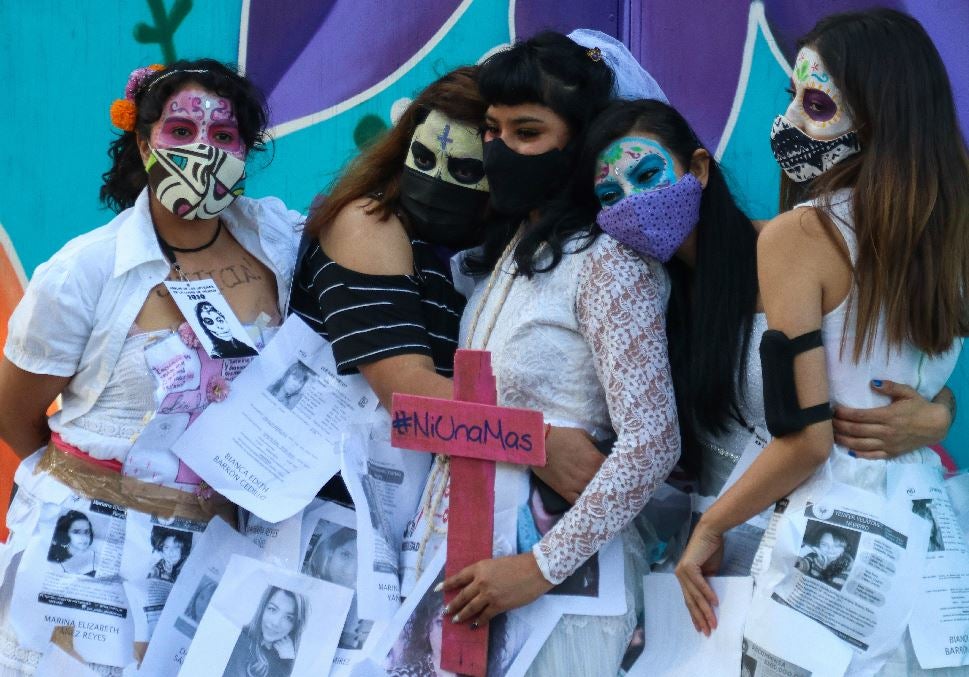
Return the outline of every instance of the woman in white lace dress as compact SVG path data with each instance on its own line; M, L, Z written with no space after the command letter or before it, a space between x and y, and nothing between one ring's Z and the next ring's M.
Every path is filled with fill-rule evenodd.
M702 517L676 570L696 629L709 633L716 628L716 597L702 576L715 568L724 532L786 496L774 516L776 539L761 545L764 565L755 574L756 590L744 642L754 652L822 674L920 674L922 669L947 667L965 675L964 656L936 644L960 594L952 582L969 573L969 550L958 527L948 531L947 575L923 586L922 576L941 556L931 550L924 502L929 496L949 525L960 523L947 499L939 456L926 447L890 460L861 459L839 444L829 418L828 401L861 408L885 403L870 387L871 378L889 378L927 395L936 392L951 374L969 326L966 291L969 280L969 166L944 65L921 24L893 9L828 16L802 40L793 75L793 101L771 130L772 148L786 176L806 187L809 199L769 222L758 241L758 270L769 327L760 352L773 360L764 375L766 414L776 436L747 471ZM795 566L802 554L820 544L825 532L837 534L835 552L854 558L845 582L828 581L825 588ZM796 634L810 638L810 653L792 638ZM869 531L905 535L894 543ZM771 346L790 340L781 354ZM936 589L949 590L940 605Z
M648 567L640 538L629 524L673 467L680 451L664 327L668 283L661 264L643 259L612 238L599 237L592 208L579 208L563 190L575 165L574 152L592 116L609 100L613 75L593 50L583 49L559 34L545 33L490 58L482 67L480 85L489 107L486 123L485 165L491 187L493 208L500 213L482 250L465 261L466 269L479 274L461 325L461 345L492 351L500 405L540 409L549 421L582 428L601 438L613 429L617 437L611 453L576 502L544 536L519 555L479 562L447 580L447 587L461 590L446 611L453 622L480 623L503 611L529 603L562 582L614 539L623 542L627 612L617 616L564 615L530 670L533 675L615 675L641 607L641 580ZM495 480L496 513L526 505L530 492L529 471L500 463ZM430 536L444 524L441 505L427 505L416 525ZM424 497L444 494L445 472L433 472Z

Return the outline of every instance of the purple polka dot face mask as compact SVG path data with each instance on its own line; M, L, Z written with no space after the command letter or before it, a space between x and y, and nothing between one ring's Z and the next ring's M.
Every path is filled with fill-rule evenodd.
M637 252L665 263L670 260L698 223L703 188L695 176L688 172L675 182L656 189L636 192L602 209L598 214L597 221L603 231Z

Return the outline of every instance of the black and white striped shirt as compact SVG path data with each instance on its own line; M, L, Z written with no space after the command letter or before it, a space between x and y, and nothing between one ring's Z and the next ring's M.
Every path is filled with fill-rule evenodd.
M299 261L294 279L290 310L331 343L339 374L355 373L358 366L401 354L420 354L431 356L439 375L452 376L460 319L466 299L454 289L446 262L436 253L434 245L418 240L411 240L415 272L410 275L373 275L361 273L340 266L324 253L318 241L313 242Z

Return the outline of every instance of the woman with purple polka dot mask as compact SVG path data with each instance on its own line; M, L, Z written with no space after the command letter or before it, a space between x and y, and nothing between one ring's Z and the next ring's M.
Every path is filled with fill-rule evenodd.
M594 193L601 207L597 222L604 231L636 251L666 263L688 239L699 221L702 192L707 179L710 155L697 141L695 150L682 160L675 158L653 134L632 128L610 142L599 152L595 162ZM657 101L619 102L602 114L601 120L614 116L629 117L639 104L669 107Z

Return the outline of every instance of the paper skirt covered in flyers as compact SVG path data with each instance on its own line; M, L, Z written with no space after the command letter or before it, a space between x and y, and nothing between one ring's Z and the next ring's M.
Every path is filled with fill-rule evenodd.
M202 507L194 495L158 486L138 487L145 484L110 470L76 467L78 463L90 466L90 461L70 457L52 445L24 460L16 472L17 492L7 516L11 536L0 550L0 673L31 673L49 647L54 628L71 628L73 652L105 674L118 673L135 660L136 644L146 642L198 534L203 531L212 513Z
M853 458L837 448L816 475L778 504L754 563L755 592L744 635L744 665L763 667L752 674L822 674L914 674L920 670L969 665L964 646L969 623L969 555L964 527L967 515L957 516L965 484L959 477L945 481L937 454L926 448L892 461L869 461Z

